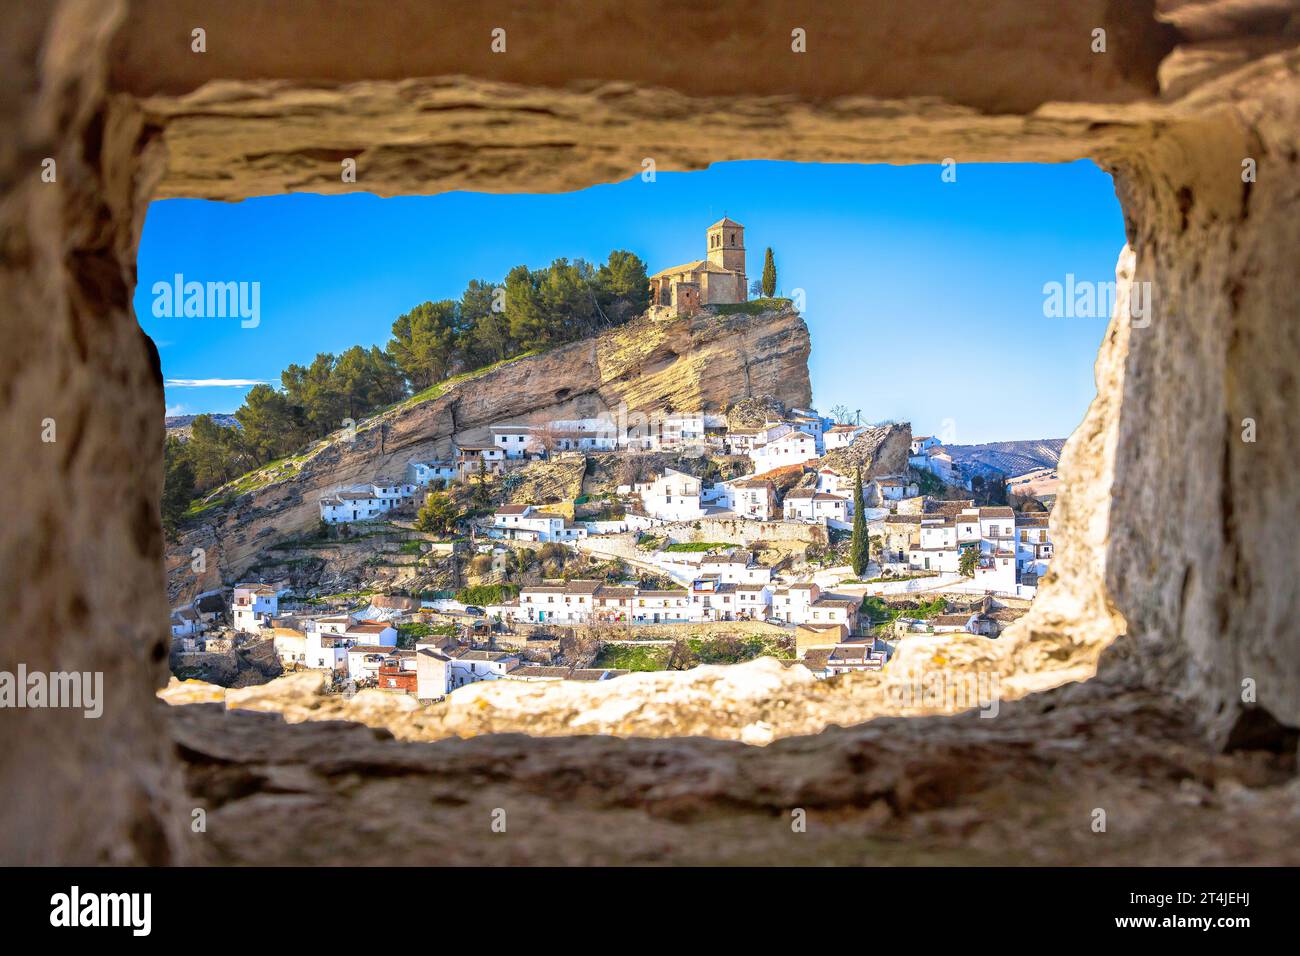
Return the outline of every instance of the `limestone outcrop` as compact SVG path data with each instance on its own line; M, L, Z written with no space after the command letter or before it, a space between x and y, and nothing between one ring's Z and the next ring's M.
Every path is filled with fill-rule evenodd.
M808 405L812 399L807 364L811 341L804 320L789 308L755 315L702 313L693 317L664 320L641 319L601 335L510 362L446 387L437 397L403 405L358 424L354 437L339 432L312 447L301 459L262 486L206 514L168 550L169 594L175 601L228 582L240 574L269 545L312 529L319 521L318 497L339 487L384 477L401 478L410 459L449 458L453 440L484 439L488 425L504 422L539 424L549 420L609 415L615 424L635 413L657 414L703 410L718 413L741 399L769 396L792 405ZM208 555L203 572L195 573L191 554L197 546Z
M840 471L847 476L852 476L860 466L864 480L869 477L904 474L907 469L912 437L910 425L903 423L869 427L846 447L828 452L821 460L820 464Z

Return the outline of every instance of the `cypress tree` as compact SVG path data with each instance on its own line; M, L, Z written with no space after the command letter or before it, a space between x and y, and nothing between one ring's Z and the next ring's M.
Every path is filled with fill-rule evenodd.
M762 276L762 290L764 297L770 298L775 294L777 282L777 276L772 247L766 247L765 259Z
M869 539L866 521L862 487L861 466L859 465L856 474L856 481L853 501L854 511L850 549L850 561L854 573L859 579L866 573L869 561Z

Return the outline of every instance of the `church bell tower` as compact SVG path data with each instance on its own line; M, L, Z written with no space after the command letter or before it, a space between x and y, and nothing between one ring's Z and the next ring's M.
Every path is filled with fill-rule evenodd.
M726 217L709 227L707 231L707 260L714 265L743 275L746 271L744 239L744 226Z

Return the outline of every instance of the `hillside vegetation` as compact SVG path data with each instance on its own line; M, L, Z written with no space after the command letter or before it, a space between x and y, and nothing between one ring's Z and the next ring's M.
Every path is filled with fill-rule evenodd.
M187 422L187 441L171 435L165 447L164 525L172 534L181 521L224 499L255 489L295 466L314 442L377 411L436 398L451 384L518 358L593 335L602 329L619 325L644 312L649 302L645 263L629 251L611 251L605 264L596 267L582 260L557 259L548 267L534 270L522 265L513 268L502 283L471 280L460 299L423 303L395 319L386 348L354 346L337 356L320 352L309 365L290 364L282 373L279 389L263 383L250 389L234 417L239 427L224 425L214 416L200 415ZM220 489L207 503L192 500Z

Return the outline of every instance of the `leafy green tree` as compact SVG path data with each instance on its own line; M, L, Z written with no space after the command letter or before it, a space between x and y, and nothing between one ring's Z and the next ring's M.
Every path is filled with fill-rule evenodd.
M869 563L869 551L870 545L865 514L865 509L862 484L861 467L859 466L856 472L853 502L854 512L850 545L850 561L854 574L860 578L866 573Z
M282 387L290 403L302 409L302 418L310 439L322 436L339 427L343 418L347 416L347 401L339 389L339 381L335 373L336 359L331 353L319 353L309 367L291 363L281 374Z
M444 492L433 492L428 495L424 504L419 510L414 525L417 530L438 534L448 534L454 530L460 514L452 497Z
M303 424L296 406L292 405L285 394L263 383L252 387L246 395L243 405L234 414L240 424L242 444L258 466L290 453L302 444Z
M770 298L775 295L777 284L777 274L772 247L767 247L762 275L762 290L764 296Z
M455 360L459 319L457 303L451 300L436 302L426 302L397 318L392 325L392 337L388 345L388 352L413 390L418 392L435 384L446 377Z
M579 259L571 263L567 258L556 259L542 274L539 289L543 312L543 334L534 347L549 347L591 334L599 328L597 306L593 298L594 273L589 264Z
M353 346L340 355L334 369L335 392L341 397L347 417L355 420L379 408L397 401L404 393L402 374L393 357L376 347L367 350L360 346Z
M649 306L649 284L645 262L633 253L623 250L615 250L610 253L606 262L597 272L596 280L599 300L603 311L610 322L620 324L645 312Z
M515 346L510 334L510 326L503 300L501 311L494 311L497 286L482 280L475 279L468 284L460 302L461 323L464 328L462 335L462 348L466 357L466 365L471 368L494 364L514 354Z
M506 296L506 310L509 336L524 352L536 347L544 337L546 322L545 312L539 288L541 274L521 264L510 270L505 280Z
M979 549L975 546L969 545L963 548L959 561L959 573L965 577L973 577L979 557Z
M186 453L193 470L197 493L203 493L238 476L256 464L244 449L238 428L221 426L208 414L196 416L191 425L190 439L186 444Z
M490 503L490 494L488 489L487 480L486 464L484 459L480 457L479 462L479 469L474 492L474 499L476 504L480 507L487 507Z
M164 454L164 483L161 507L163 528L169 537L174 537L179 523L195 494L195 475L184 442L174 436L170 436L165 439Z

